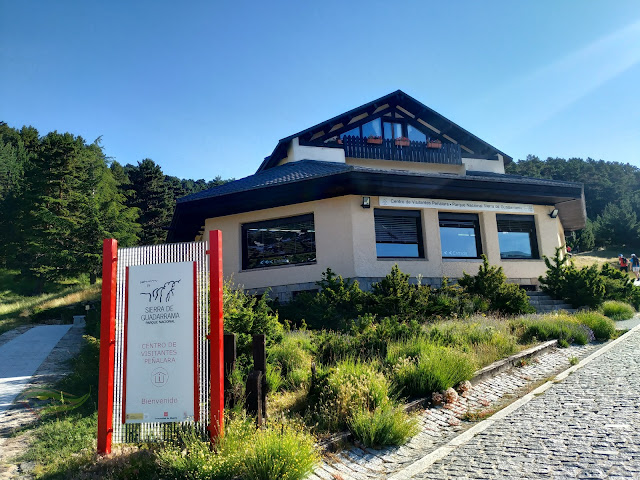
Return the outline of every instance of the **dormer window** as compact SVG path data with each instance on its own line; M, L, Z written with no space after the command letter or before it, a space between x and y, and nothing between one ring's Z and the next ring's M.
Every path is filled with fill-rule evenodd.
M408 138L411 142L422 142L424 143L428 141L427 135L419 129L408 123L406 119L397 113L393 115L389 113L382 117L374 119L339 135L341 139L347 136L364 138L373 137L381 137L388 140L392 140L404 137ZM335 142L338 138L334 136L328 139L324 142Z
M393 139L403 137L403 124L397 122L387 121L386 118L383 123L384 129L384 134L383 139Z
M346 136L350 136L361 137L366 138L370 136L376 136L374 137L382 136L381 119L377 118L360 126L352 129L340 135L340 139Z
M407 125L407 137L408 137L410 141L426 142L427 140L426 134L411 125Z

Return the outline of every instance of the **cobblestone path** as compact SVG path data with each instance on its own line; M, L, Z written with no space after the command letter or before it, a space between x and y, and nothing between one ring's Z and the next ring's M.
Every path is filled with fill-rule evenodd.
M544 393L497 422L422 472L410 477L416 479L536 479L541 478L614 479L631 478L640 479L640 330L636 329L623 338L621 342L553 386Z
M487 379L474 386L466 398L461 397L454 403L443 407L429 408L420 414L421 432L410 440L406 445L399 447L389 447L381 450L354 447L334 455L327 455L322 463L307 480L340 480L385 478L411 464L451 440L475 424L464 420L467 413L479 413L490 410L512 399L533 386L570 367L570 357L584 358L602 346L592 344L584 346L574 346L565 349L555 348L535 358L529 363L521 367L517 367ZM446 473L441 473L439 478L457 478L454 476L448 477ZM428 476L419 478L432 478Z

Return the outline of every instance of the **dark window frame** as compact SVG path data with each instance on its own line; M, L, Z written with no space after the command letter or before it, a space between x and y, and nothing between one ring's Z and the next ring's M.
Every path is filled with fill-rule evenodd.
M290 266L309 265L317 263L317 249L315 233L315 224L314 213L300 215L287 217L281 217L262 221L247 223L241 225L242 263L242 270L253 270L274 267ZM250 266L248 239L248 232L253 229L276 227L280 227L310 221L313 232L313 250L305 253L313 253L314 259L309 261L290 263L285 262L273 265L264 265Z
M374 211L374 231L376 247L376 257L379 259L392 258L421 259L425 258L424 247L424 243L422 223L422 216L420 210L408 210L382 209L376 208ZM415 219L416 225L416 243L410 242L378 242L378 234L376 226L376 220L383 217L402 217ZM377 244L403 244L410 245L417 244L418 250L418 256L399 256L395 255L391 256L379 256L377 253Z
M384 139L384 123L397 123L401 124L402 132L402 136L408 138L408 126L410 125L417 130L425 135L426 141L435 140L440 138L419 123L409 118L401 118L378 116L380 117L373 118L367 117L351 125L346 125L341 133L332 132L331 134L327 134L328 136L340 138L352 130L358 129L359 133L359 137L364 138L362 126L379 118L381 127L381 135Z
M474 259L480 259L483 253L480 223L480 219L478 213L438 212L438 219L439 229L443 228L473 228L476 247L476 256L444 256L442 245L441 246L441 254L443 259L461 259L465 260ZM440 239L442 239L442 235L440 231ZM444 225L442 224L445 222L449 224Z
M539 260L540 256L534 215L500 214L496 215L497 230L498 234L505 232L525 233L529 233L529 239L531 251L531 257L524 256L520 257L503 257L503 253L500 244L500 236L498 235L500 255L501 260Z

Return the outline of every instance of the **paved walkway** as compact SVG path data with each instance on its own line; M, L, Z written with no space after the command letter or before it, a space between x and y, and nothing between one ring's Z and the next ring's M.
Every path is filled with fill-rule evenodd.
M584 358L600 348L603 344L590 344L583 346L572 346L568 348L555 348L522 365L486 379L475 385L466 397L461 396L453 404L427 409L419 415L421 432L412 438L405 446L379 449L354 447L336 454L328 455L307 480L355 480L375 478L387 478L405 469L440 447L455 439L462 433L472 427L475 423L464 421L468 415L487 415L505 403L510 401L554 375L570 367L570 358Z
M483 431L456 446L442 458L434 463L425 462L424 468L407 469L407 475L396 475L397 478L426 479L529 479L548 478L609 479L640 478L640 326L620 339L616 345L553 385L542 394L496 421Z
M29 384L31 377L56 345L68 331L72 325L48 325L34 327L0 346L0 415L10 408L15 397Z
M456 466L449 469L433 466L439 458L444 462L456 452L460 455L460 465L468 465L469 459L466 455L468 442L476 432L482 431L535 396L531 393L482 423L473 423L466 421L469 414L483 415L523 395L550 378L560 378L578 368L583 368L582 364L569 368L574 359L588 359L610 349L626 348L627 353L640 345L640 330L634 331L612 343L557 348L540 355L530 362L487 379L475 385L466 398L460 397L454 404L428 409L420 415L421 432L402 447L389 447L380 450L354 447L336 454L328 454L307 480L351 480L381 478L393 480L416 478L510 478L504 470L487 471L485 476L472 476ZM557 425L542 416L528 419L524 424L508 424L504 429L514 428L513 435L528 434L536 426L553 442ZM599 398L606 394L612 380L608 374L599 379L599 383L582 393L587 399ZM576 393L565 393L567 406L574 406L574 418L582 418L581 405L572 399ZM495 446L492 461L486 462L487 454L483 449L477 453L478 461L484 466L494 464L499 451ZM616 323L619 329L633 328L640 323L640 314L630 321ZM640 409L640 388L630 382L628 388L638 399L634 408ZM493 434L496 438L488 442L505 444L506 432L500 431ZM518 472L513 478L539 478ZM628 342L632 335L637 341L629 351ZM575 422L570 425L587 428L587 422ZM561 470L554 478L567 478ZM621 365L615 365L613 372L623 369ZM550 387L548 381L539 391ZM563 387L557 386L561 393L557 396L562 397ZM606 393L597 393L597 386ZM506 464L510 466L513 462L507 458ZM554 469L548 468L547 472L550 476ZM640 368L635 377L640 380ZM640 449L640 439L636 443ZM632 478L640 478L640 474Z

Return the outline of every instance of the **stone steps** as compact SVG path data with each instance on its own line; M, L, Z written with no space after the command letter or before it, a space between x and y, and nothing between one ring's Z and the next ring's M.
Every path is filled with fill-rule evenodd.
M569 313L575 313L576 310L570 305L561 300L555 300L545 293L535 291L537 292L527 292L530 304L535 308L537 313L547 313L561 310L566 311Z

